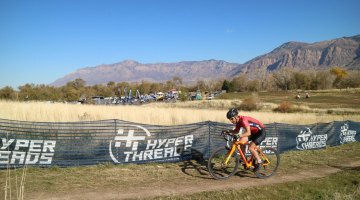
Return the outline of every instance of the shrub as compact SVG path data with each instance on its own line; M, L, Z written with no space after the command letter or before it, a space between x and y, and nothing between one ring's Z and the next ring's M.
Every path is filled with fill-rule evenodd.
M334 114L335 112L336 111L329 109L331 110L327 110L327 114Z
M302 112L306 112L306 110L310 110L310 109L306 107L308 106L298 106L300 105L294 106L292 103L285 101L281 103L280 104L280 105L272 111L285 113Z
M276 112L280 112L285 113L294 112L293 107L293 105L289 102L285 102L287 101L280 103L280 105L276 108L273 110Z
M180 101L184 102L188 100L188 94L184 92L183 92L179 94Z
M258 100L256 97L252 97L244 99L238 108L240 110L248 111L259 110L260 108Z

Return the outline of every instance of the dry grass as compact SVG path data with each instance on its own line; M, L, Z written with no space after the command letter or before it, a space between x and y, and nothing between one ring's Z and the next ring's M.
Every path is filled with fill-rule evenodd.
M353 143L314 151L290 151L281 155L281 166L277 174L278 178L284 181L289 180L287 177L299 174L314 176L307 170L327 170L331 165L341 169L353 171L346 176L337 176L325 182L319 182L319 178L308 180L299 180L302 182L286 182L279 185L270 184L266 186L262 185L257 188L235 189L241 193L234 193L222 185L228 182L238 184L245 183L244 179L251 182L256 180L247 176L243 177L237 176L225 181L217 181L210 178L205 165L201 162L192 161L173 163L153 163L142 165L128 164L124 165L102 164L90 166L60 168L56 167L47 168L29 167L26 172L25 199L92 199L90 195L94 195L94 199L100 199L105 193L115 193L114 199L121 198L121 193L140 193L144 194L143 190L152 190L160 195L168 194L170 198L162 197L157 199L238 199L246 193L251 194L247 199L259 195L259 191L262 191L260 197L266 196L270 199L302 199L306 193L313 197L308 199L335 199L333 198L321 198L312 192L308 188L324 191L326 195L340 192L339 188L348 189L340 194L347 195L359 188L359 178L360 174L355 165L350 165L349 163L360 161L360 142ZM164 191L172 191L176 194L186 188L195 188L200 185L203 190L211 185L218 187L219 191L196 194L190 198L186 196L175 198ZM8 172L0 169L0 200L4 195L5 178ZM24 173L20 170L12 170L11 178L12 182L11 186L15 189L15 176L20 177ZM16 199L16 192L12 189L12 199ZM75 194L86 195L81 198L75 198ZM138 198L149 199L144 196L139 196ZM104 196L103 199L111 199ZM181 194L186 195L186 191ZM289 198L290 196L299 198ZM358 189L357 195L360 194ZM271 187L266 189L263 187ZM10 195L8 192L8 200Z
M21 176L18 177L18 174L16 170L16 167L12 168L15 170L12 170L10 166L7 166L5 182L4 193L4 200L9 200L13 199L22 200L24 199L25 183L26 176L27 172L27 167L26 165L22 168L21 172ZM16 193L16 197L12 196L14 192Z
M193 123L210 120L212 121L229 123L225 117L228 108L233 107L241 103L240 101L232 101L221 100L217 101L200 101L196 102L164 103L148 104L141 106L110 106L88 105L77 105L56 103L32 102L18 102L0 101L0 118L7 119L29 121L60 122L75 121L85 121L111 119L117 119L147 124L166 125L175 125ZM258 111L254 112L241 112L242 115L248 115L256 118L266 123L271 123L276 122L280 123L301 124L307 124L319 122L325 122L347 120L360 121L360 115L356 114L350 115L335 115L327 113L276 113L269 111Z

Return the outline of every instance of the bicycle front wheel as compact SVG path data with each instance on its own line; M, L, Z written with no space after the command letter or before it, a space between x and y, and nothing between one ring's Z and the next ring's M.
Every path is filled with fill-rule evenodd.
M277 170L280 163L280 156L277 150L273 148L269 147L266 147L261 149L264 155L261 155L259 152L259 155L264 162L259 166L259 170L255 172L255 175L259 178L266 178L270 177L275 174L275 173Z
M232 155L227 163L225 163L227 156L229 149L228 151L225 147L221 147L217 149L216 149L211 155L208 161L208 168L209 172L213 178L218 179L225 179L230 177L234 175L237 171L239 163L239 158L236 153Z

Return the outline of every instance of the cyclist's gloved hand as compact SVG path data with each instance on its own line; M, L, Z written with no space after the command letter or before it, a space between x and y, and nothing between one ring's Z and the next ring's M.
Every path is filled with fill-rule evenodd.
M234 134L233 137L234 135L234 139L236 139L236 140L240 138L240 134Z

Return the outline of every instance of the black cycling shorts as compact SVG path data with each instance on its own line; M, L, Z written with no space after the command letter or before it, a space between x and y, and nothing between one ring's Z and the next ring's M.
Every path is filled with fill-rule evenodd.
M249 138L249 140L253 142L257 145L258 145L264 140L266 136L266 131L264 127L263 129L259 130L259 132L257 134L253 135L252 134Z

